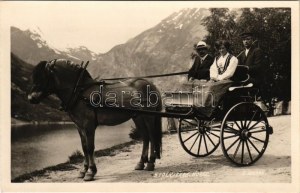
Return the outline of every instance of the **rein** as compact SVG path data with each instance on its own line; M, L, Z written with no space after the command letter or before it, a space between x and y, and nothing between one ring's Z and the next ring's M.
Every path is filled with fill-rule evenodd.
M122 80L126 79L145 78L151 78L162 77L173 76L177 75L188 74L188 71L183 72L170 73L166 74L154 75L145 76L141 76L127 77L111 78L105 79L101 79L104 80Z
M169 73L167 74L155 75L143 76L127 77L112 78L102 79L98 81L92 83L82 84L78 84L77 87L86 87L99 84L103 84L105 81L106 80L122 80L131 79L148 78L153 78L162 77L173 76L185 74L188 74L188 71L184 71L186 72ZM64 87L66 88L61 88L55 90L60 90L73 89L73 87ZM108 84L110 84L109 82Z
M78 91L93 85L104 84L105 80L124 80L131 79L150 78L165 77L170 76L174 76L179 75L188 74L188 71L182 72L171 73L156 75L143 76L123 77L113 78L101 79L100 81L92 82L94 83L81 84L81 82L85 72L86 72L87 65L89 64L89 61L87 61L84 67L82 67L83 63L82 61L81 66L81 68L82 70L79 75L75 85L73 86L75 87L57 88L56 89L57 91L62 90L72 89L72 93L66 104L65 104L63 108L65 112L66 111L69 110L77 100L79 96L79 92ZM54 60L53 62L52 60L54 66L56 62L56 60Z

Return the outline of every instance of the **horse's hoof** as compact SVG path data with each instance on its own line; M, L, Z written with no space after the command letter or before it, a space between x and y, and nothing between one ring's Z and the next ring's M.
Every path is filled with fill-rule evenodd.
M154 171L155 165L154 163L147 163L147 165L145 169L147 171Z
M97 170L96 166L91 166L86 173L84 177L84 181L90 181L94 180L94 177L97 172Z
M78 178L84 178L86 173L88 170L88 166L86 165L84 165L81 169L78 175Z
M94 177L96 173L91 171L89 171L85 174L84 179L84 181L90 181L94 180Z
M80 171L78 175L78 178L84 178L86 173L87 172Z
M135 170L143 170L145 166L144 163L140 162L135 166Z
M93 181L94 179L95 174L87 173L86 173L83 179L85 180L83 181Z

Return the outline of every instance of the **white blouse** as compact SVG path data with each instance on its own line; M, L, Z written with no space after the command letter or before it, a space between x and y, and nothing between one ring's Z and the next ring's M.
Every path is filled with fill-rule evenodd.
M217 61L215 57L214 63L211 65L210 70L210 78L212 79L219 80L223 80L228 79L232 77L235 71L238 64L238 59L234 56L231 57L230 61L226 70L221 74L220 75L218 69L219 67L222 72L224 69L224 68L226 61L227 57L229 57L229 53L228 53L224 56L220 56Z

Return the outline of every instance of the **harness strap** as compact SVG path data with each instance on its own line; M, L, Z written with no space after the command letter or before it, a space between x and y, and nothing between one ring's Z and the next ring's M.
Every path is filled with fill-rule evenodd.
M83 67L81 72L80 73L76 83L73 89L73 91L64 109L66 111L77 101L78 95L78 87L81 81L86 70L87 66L89 62L90 61L87 61L84 67Z

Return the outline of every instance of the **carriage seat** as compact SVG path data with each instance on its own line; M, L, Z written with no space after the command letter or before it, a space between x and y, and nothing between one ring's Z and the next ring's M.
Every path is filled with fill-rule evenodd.
M242 65L238 65L234 74L231 78L231 80L237 83L244 83L248 82L250 78L249 71L249 67L247 66Z
M249 88L253 87L253 83L249 82L250 78L249 71L249 67L247 66L242 65L238 65L234 74L231 79L234 83L233 84L229 89L229 91L231 91L242 88Z

